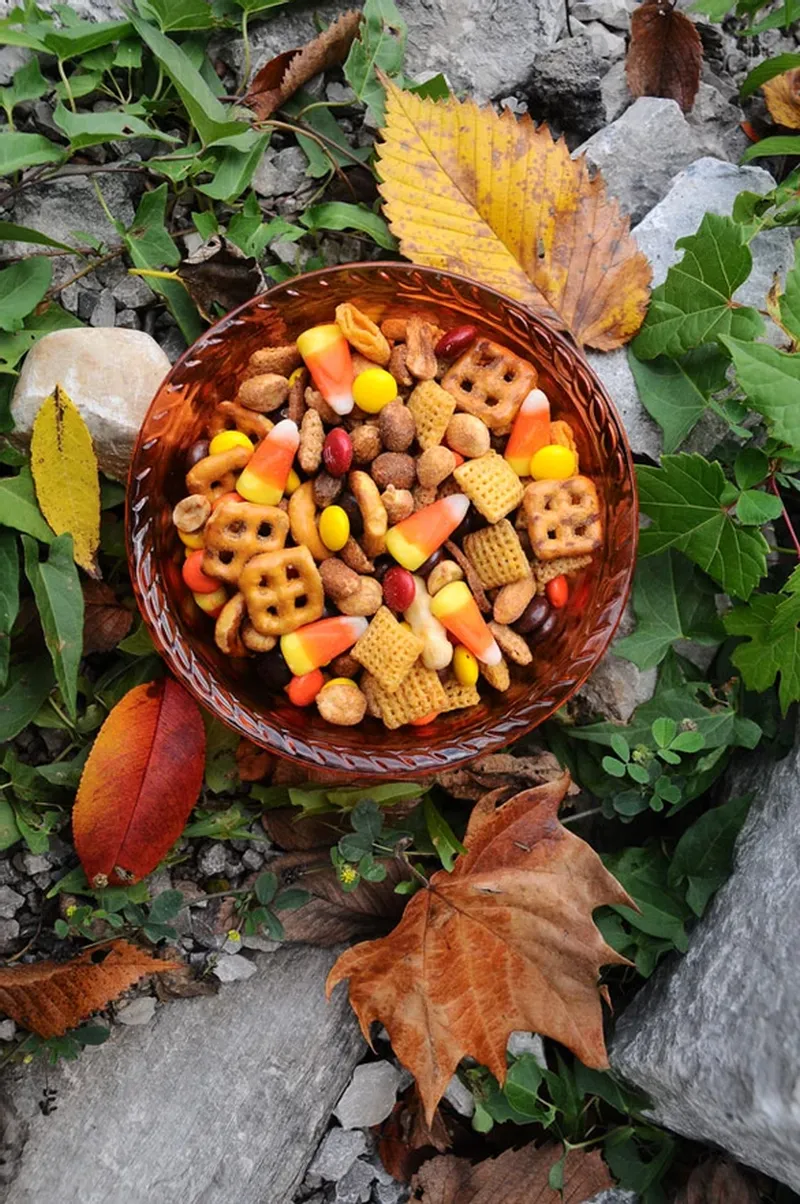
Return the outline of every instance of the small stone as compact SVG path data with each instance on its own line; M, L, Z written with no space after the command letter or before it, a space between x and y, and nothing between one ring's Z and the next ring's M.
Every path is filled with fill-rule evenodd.
M93 312L97 304L98 297L96 292L85 289L79 293L76 310L78 318L85 322L89 322Z
M371 1188L375 1178L374 1169L367 1163L361 1160L356 1160L348 1171L339 1181L336 1186L335 1204L368 1204L371 1194Z
M24 896L18 893L8 886L0 886L0 918L7 919L11 919L24 904L25 900Z
M131 309L124 309L117 312L115 322L115 327L123 329L131 329L136 330L140 329L140 323L139 318L135 310Z
M163 352L166 356L170 364L174 364L187 349L187 343L180 329L176 326L171 326L163 332L159 334L158 341Z
M625 38L613 32L599 22L593 22L585 26L584 33L588 38L596 55L600 58L614 62L624 57L626 48Z
M586 1204L638 1204L639 1196L635 1192L615 1187L601 1192L590 1199Z
M525 89L531 115L537 119L547 120L555 132L564 133L570 146L593 135L603 125L604 115L600 83L602 73L601 62L588 37L584 35L559 43L551 49L536 54L530 79Z
M0 1021L0 1041L8 1042L14 1039L16 1032L16 1024L11 1018Z
M125 481L138 432L153 396L169 368L169 360L150 336L140 331L108 329L75 329L57 330L43 336L28 353L15 387L12 403L12 415L15 422L14 441L27 445L36 414L57 383L61 384L82 415L89 429L101 471Z
M115 300L120 307L137 309L147 306L155 299L155 295L150 287L142 277L125 274L121 280L112 287Z
M395 1103L398 1085L401 1080L401 1072L389 1062L379 1061L368 1063L363 1063L356 1068L351 1081L333 1111L343 1128L355 1128L368 1127L379 1123L388 1117Z
M580 21L599 21L611 29L627 30L630 24L630 15L637 4L637 0L582 0L570 6L570 14Z
M326 1135L309 1168L309 1173L318 1175L324 1180L337 1182L344 1177L358 1157L368 1152L367 1142L364 1133L358 1129L333 1128Z
M475 1113L475 1100L471 1092L456 1073L451 1079L444 1093L444 1098L454 1109L459 1115L469 1118Z
M113 292L108 287L100 292L97 302L92 311L90 325L94 327L114 327L116 317L116 306Z
M0 954L6 954L14 951L15 943L19 937L20 929L19 923L13 919L2 919L0 922Z
M7 857L0 860L0 885L7 885L17 881L18 875L10 860Z
M197 860L198 870L203 877L210 877L224 873L226 865L227 853L224 843L214 843L205 846L199 854Z
M50 869L50 860L47 856L34 854L30 852L25 852L17 855L14 859L19 869L30 876L46 871Z
M403 1184L393 1181L387 1184L378 1182L373 1189L376 1204L400 1204L409 1199L408 1193L409 1189Z
M256 934L242 934L241 943L244 948L267 953L271 953L281 948L282 942L278 941Z
M266 150L253 176L253 187L258 195L266 197L283 196L295 192L308 182L306 171L308 162L300 147L288 147L277 153L269 149Z
M356 103L356 97L354 91L349 85L345 85L335 81L326 84L325 94L328 101L337 104L352 104Z
M613 123L632 104L634 99L628 87L624 61L613 64L601 81L601 92L607 123Z
M147 1024L151 1021L155 1013L156 1005L156 999L152 996L140 996L118 1011L115 1018L120 1023L127 1026L139 1026Z
M507 1044L507 1052L513 1056L519 1057L525 1054L531 1054L541 1067L546 1068L546 1060L542 1038L537 1034L518 1030L512 1032L509 1036Z
M263 857L261 853L256 850L248 847L242 854L242 863L246 869L253 871L259 870L263 864Z
M214 975L222 982L229 983L248 979L258 971L255 963L239 954L220 956L213 970Z

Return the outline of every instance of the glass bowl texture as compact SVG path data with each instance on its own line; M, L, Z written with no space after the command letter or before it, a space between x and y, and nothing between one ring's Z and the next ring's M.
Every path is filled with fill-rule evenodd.
M612 639L628 597L635 558L637 511L633 465L623 426L604 388L579 351L540 317L497 292L447 272L398 263L351 264L294 278L249 301L214 325L183 355L161 385L141 428L129 475L126 522L130 572L140 611L156 646L174 674L205 708L240 734L281 757L303 763L310 779L320 769L363 779L379 777L412 778L454 767L515 742L562 706L593 670ZM500 694L485 685L479 706L442 715L430 725L389 730L371 716L356 727L336 727L322 720L314 707L297 709L282 695L268 695L248 662L229 658L215 646L213 622L196 606L180 575L185 552L171 521L172 508L185 494L186 451L205 435L210 412L218 402L235 396L239 375L255 349L294 340L307 327L333 320L336 305L350 300L376 321L423 311L445 330L467 322L535 365L555 417L570 421L580 454L580 470L596 482L601 505L603 544L574 586L558 632L533 648L533 664L516 673L509 692Z

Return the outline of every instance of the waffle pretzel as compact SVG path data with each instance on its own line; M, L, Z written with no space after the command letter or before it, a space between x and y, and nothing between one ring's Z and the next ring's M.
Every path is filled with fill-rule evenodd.
M523 489L520 479L504 458L491 449L480 457L467 460L454 470L453 476L460 489L467 495L478 510L490 523L496 523L521 503L523 495Z
M538 376L534 367L505 348L482 337L456 360L442 379L442 387L456 398L457 408L480 418L490 430L500 434L507 433L525 397L536 385Z
M257 632L266 636L278 636L287 634L306 624L318 619L323 615L324 601L322 581L310 552L304 547L278 549L258 554L248 561L240 575L239 587L246 600L250 621Z
M284 547L289 530L289 518L285 511L277 507L257 505L243 501L228 500L219 504L204 528L205 544L203 571L209 575L231 584L236 584L245 565L252 557L260 553L273 551Z
M593 481L581 475L562 481L534 481L525 488L523 504L530 542L535 555L541 561L551 561L561 557L578 557L588 555L600 545L602 534L597 493Z

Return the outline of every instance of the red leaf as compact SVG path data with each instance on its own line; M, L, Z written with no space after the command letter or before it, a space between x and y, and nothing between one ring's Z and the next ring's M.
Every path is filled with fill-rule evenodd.
M688 17L674 7L674 0L646 0L632 13L631 38L626 60L626 72L629 89L635 97L650 96L661 97L675 100L685 113L691 110L699 87L702 58L702 43L696 27Z
M73 831L75 846L89 882L96 887L135 882L150 873L178 839L200 791L204 772L205 733L200 710L188 694L171 679L167 678L133 688L112 711L101 728L83 772L73 813Z
M303 47L284 52L266 63L253 78L243 103L252 108L259 120L265 120L313 76L344 62L361 20L361 11L351 10L344 13L326 29Z

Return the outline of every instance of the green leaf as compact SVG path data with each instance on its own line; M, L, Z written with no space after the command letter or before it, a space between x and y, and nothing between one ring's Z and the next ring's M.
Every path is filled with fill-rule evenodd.
M228 146L212 151L213 161L205 169L214 171L213 179L210 183L196 185L197 190L214 199L231 204L250 186L255 171L270 140L270 131L259 135L251 130L252 139L249 149L238 149Z
M757 66L748 74L740 88L740 94L743 98L753 94L766 82L787 71L800 67L800 53L786 53L768 59ZM764 139L765 142L780 140L778 139Z
M367 838L370 845L379 837L383 826L383 815L373 800L365 799L357 804L351 813L350 820L353 830Z
M420 97L430 99L436 101L448 99L451 94L447 81L444 75L440 73L421 83L410 86L407 90Z
M672 548L681 551L720 584L726 592L746 600L767 571L766 558L768 546L761 532L748 530L737 525L722 505L727 483L720 463L708 461L698 454L663 456L661 468L639 466L637 474L641 508L652 520L652 524L640 533L639 554L645 557Z
M141 136L173 143L179 140L151 126L140 118L124 110L114 110L99 112L74 112L59 102L54 111L53 119L69 140L72 152L94 145L123 138Z
M678 240L675 247L684 250L682 261L670 268L665 283L656 289L644 324L632 347L637 358L649 360L662 355L679 357L692 348L712 342L723 334L751 340L764 332L763 320L755 309L739 306L732 302L733 295L749 276L752 268L752 256L741 227L732 218L706 213L696 234Z
M643 362L629 349L628 357L641 402L663 431L665 453L672 453L688 436L707 409L710 396L724 388L726 381L727 358L715 344L694 348L678 360L663 355Z
M118 645L118 650L137 657L151 655L154 651L154 644L146 626L142 620L138 627Z
M732 663L738 668L747 687L761 693L769 688L780 674L779 701L784 715L792 702L800 700L800 630L794 625L778 635L773 624L781 600L780 595L755 595L747 607L735 607L724 619L725 630L731 635L745 637L745 642L737 646L731 656Z
M213 27L215 23L214 14L207 0L136 0L136 7L145 19L156 21L163 33L207 29Z
M49 783L60 788L77 789L91 746L87 745L70 760L63 760L47 765L37 766L37 774Z
M369 235L375 243L384 249L393 251L397 249L397 241L391 233L384 218L363 205L358 205L342 202L330 202L311 206L300 218L302 224L311 230L359 230Z
M220 721L214 718L208 712L202 711L206 735L205 785L214 795L232 791L239 782L235 758L235 752L240 739L233 731ZM137 650L133 655L144 656L146 652Z
M678 733L671 742L670 747L672 750L689 754L693 754L701 750L704 746L704 739L701 733L693 730L686 730Z
M14 811L9 801L4 797L0 796L0 852L10 848L22 838L16 819Z
M130 36L133 31L128 21L93 22L88 20L77 22L69 27L64 27L46 32L42 38L45 47L62 60L68 60Z
M281 891L274 899L273 906L277 911L286 910L296 910L304 906L311 900L312 896L308 891L298 888L290 888Z
M781 516L783 508L781 500L772 494L756 490L747 490L740 495L735 510L738 519L743 525L760 526Z
M16 535L12 530L0 527L0 688L5 688L8 678L8 670L10 654L11 633L19 608L19 561Z
M385 122L385 93L376 73L377 68L390 77L400 74L403 64L407 32L407 26L392 0L366 0L363 12L363 20L359 35L352 44L343 68L345 77L359 100L366 104L373 121L379 126Z
M432 802L430 795L426 794L423 801L423 812L429 836L443 866L447 872L452 872L456 856L468 852L452 830L450 826Z
M621 735L614 735L611 740L611 747L621 761L626 762L630 759L630 747L625 737Z
M659 556L653 556L639 561L634 584L633 605L637 620L636 630L615 645L615 652L634 663L641 670L653 668L662 661L673 644L680 639L694 640L705 645L719 644L723 637L723 628L717 616L714 589L710 581L676 552L669 550Z
M38 58L32 56L30 60L15 72L10 86L0 87L0 106L10 113L17 104L37 100L53 87L42 75Z
M0 478L0 524L24 532L45 543L52 543L56 537L43 518L36 501L33 482L29 469L26 465L17 476Z
M731 870L735 842L747 816L752 795L733 799L704 813L682 835L673 853L668 873L669 884L676 888L685 883L686 899L696 916L702 916L712 896L727 879Z
M157 269L176 266L180 261L180 254L165 225L168 188L164 182L152 191L144 194L138 206L134 218L123 239L136 266Z
M782 324L796 340L800 340L800 239L795 244L795 258L793 266L786 275L783 294L779 298L779 307Z
M0 696L0 742L11 740L34 719L51 690L54 683L52 665L48 656L41 656L34 660L15 666L11 676L10 684Z
M13 264L0 271L0 329L7 331L17 331L22 327L24 318L39 304L50 285L52 278L52 262L49 258L34 256Z
M311 178L320 178L331 174L334 164L341 166L352 166L357 162L366 163L372 153L370 147L356 148L351 147L346 133L327 107L314 108L303 112L310 104L315 103L315 96L304 90L300 90L281 107L287 115L296 119L299 125L307 127L324 140L323 145L306 135L297 134L298 143L309 161L307 173Z
M150 906L148 922L155 924L162 924L175 917L180 911L184 901L184 896L180 890L168 889L157 895Z
M800 379L800 355L780 351L767 344L745 342L731 338L722 338L723 342L731 352L738 383L747 395L747 404L767 419L773 437L793 446L800 446L800 407L797 402Z
M266 906L274 899L278 889L278 879L276 875L269 871L263 871L256 879L254 885L254 889L256 897L261 904Z
M685 952L688 943L684 925L691 913L680 895L670 887L667 879L668 861L657 845L640 848L627 848L618 853L603 855L604 863L635 901L641 910L639 914L624 906L614 906L614 910L631 926L649 935L669 940L678 949Z
M56 240L43 233L31 228L0 220L0 240L18 241L27 243L38 244L69 251L74 249L67 244Z
M627 768L626 764L609 756L604 756L601 763L604 771L613 777L620 779L625 776Z
M651 728L652 734L657 746L662 749L670 746L671 743L677 733L677 724L675 720L669 717L662 716L654 721Z
M734 465L734 474L736 482L740 489L747 490L761 483L767 476L769 469L769 459L763 451L752 446L743 448L737 455Z
M38 544L26 534L22 536L25 572L32 587L46 642L68 713L74 722L77 716L77 679L82 650L84 604L78 571L73 558L72 535L64 534L55 539L50 546L47 561L40 563Z

